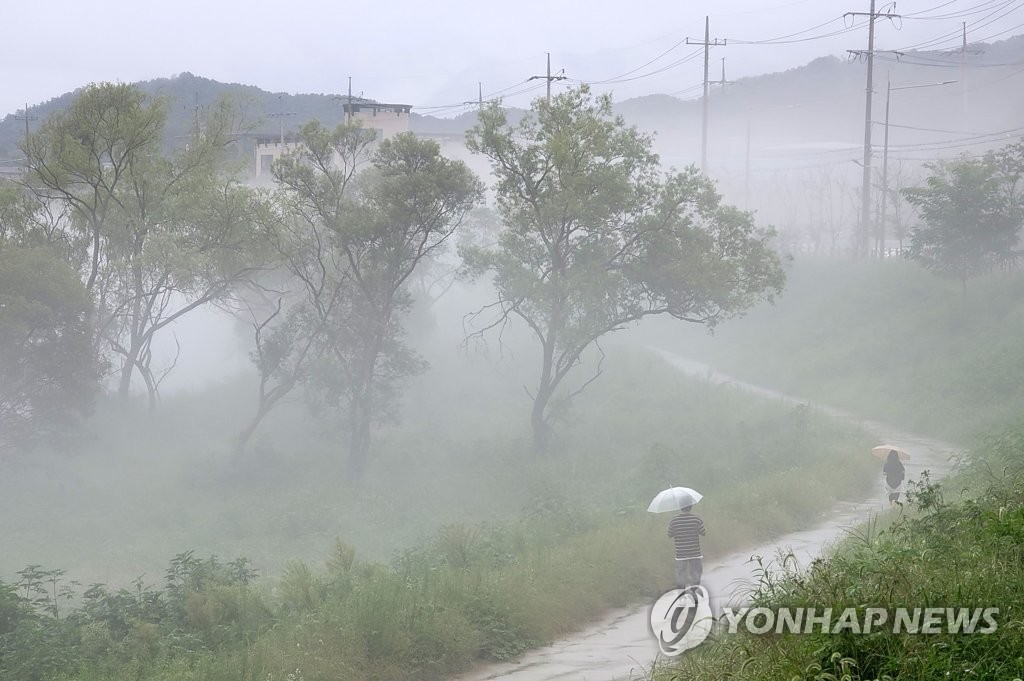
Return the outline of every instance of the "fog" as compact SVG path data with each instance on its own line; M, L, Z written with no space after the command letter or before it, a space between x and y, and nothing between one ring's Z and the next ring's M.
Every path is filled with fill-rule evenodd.
M1022 394L1020 234L1024 167L1024 41L1021 2L913 2L880 8L865 149L866 59L862 7L815 2L525 4L499 11L482 4L359 6L346 13L312 0L288 6L177 6L146 11L115 1L100 12L59 1L47 51L32 31L12 31L8 50L38 57L1 73L0 169L0 612L67 627L67 658L35 677L46 680L111 670L182 670L208 654L211 680L243 659L248 679L301 678L292 643L325 647L300 661L312 679L380 664L381 678L401 678L419 664L437 679L479 662L516 659L529 648L580 629L581 621L670 589L679 544L665 537L670 515L647 513L654 494L677 485L697 488L709 562L848 515L877 512L876 420L918 447L941 437L962 445L1019 417ZM98 619L94 583L121 590L126 623ZM710 83L702 83L704 13L710 14ZM422 608L434 641L407 632ZM5 7L8 26L29 21L31 8ZM0 681L22 645L0 647ZM541 74L550 51L549 100Z

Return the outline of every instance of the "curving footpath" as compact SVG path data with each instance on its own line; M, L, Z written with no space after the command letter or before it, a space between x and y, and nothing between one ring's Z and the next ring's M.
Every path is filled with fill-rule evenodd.
M648 603L633 608L617 610L571 637L525 654L518 662L488 665L457 677L457 681L620 681L645 677L658 658L657 646L649 630ZM885 495L881 492L858 502L840 502L828 519L811 529L787 534L762 545L742 550L714 560L706 560L702 582L712 596L713 607L718 613L725 604L739 605L755 580L755 571L760 568L753 558L763 557L766 563L783 554L792 554L800 565L807 565L844 534L884 508ZM913 457L906 465L908 479L919 479L922 470L929 470L932 480L939 480L950 472L959 449L951 444L904 431L880 422L864 420L837 409L814 404L815 409L839 419L856 422L882 442L897 444L913 452ZM713 384L737 386L751 393L795 404L809 403L771 390L739 381L718 373L706 365L660 350L653 350L684 373L705 379Z

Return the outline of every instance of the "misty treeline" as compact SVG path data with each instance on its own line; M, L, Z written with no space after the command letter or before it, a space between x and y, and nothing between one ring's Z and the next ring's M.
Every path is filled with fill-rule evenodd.
M1024 142L1019 142L974 158L964 157L951 161L926 164L929 174L922 185L904 189L902 194L918 213L920 221L911 231L908 256L936 274L958 280L965 296L968 279L987 273L1014 268L1021 257L1020 233L1024 223Z
M751 215L723 203L712 181L692 168L664 173L651 149L652 140L613 116L609 97L593 97L585 87L535 104L531 116L512 127L497 104L484 109L466 144L491 160L495 182L492 207L501 224L482 239L488 220L473 219L484 204L485 186L463 163L443 157L437 144L405 133L383 141L354 122L329 129L314 121L301 128L294 149L273 165L273 188L249 187L228 153L242 125L236 109L226 100L209 112L186 142L169 151L163 145L168 101L148 98L128 84L87 86L67 110L54 114L22 142L27 174L0 187L0 443L13 448L47 435L73 432L72 426L108 388L127 399L137 378L144 384L151 409L157 407L161 383L174 367L154 360L154 343L173 334L173 323L200 309L214 305L246 321L251 333L251 355L259 377L253 420L239 426L239 450L283 397L298 389L318 414L330 415L347 435L346 456L355 477L367 466L373 428L398 417L403 380L427 368L404 336L407 315L458 240L462 276L493 279L496 301L472 314L470 333L481 336L515 321L530 329L539 350L538 380L531 386L533 439L537 452L550 451L552 425L574 396L597 376L570 378L586 353L605 335L655 313L712 326L781 291L784 273L769 243L773 232L756 228Z

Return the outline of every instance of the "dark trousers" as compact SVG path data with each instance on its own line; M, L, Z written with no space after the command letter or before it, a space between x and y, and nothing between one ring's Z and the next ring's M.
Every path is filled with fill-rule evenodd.
M676 559L676 587L682 589L691 586L695 586L700 584L703 570L702 558L693 558L689 559Z

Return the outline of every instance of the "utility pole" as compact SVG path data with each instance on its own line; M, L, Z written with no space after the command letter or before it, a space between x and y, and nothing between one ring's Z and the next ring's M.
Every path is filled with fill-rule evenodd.
M27 150L28 140L30 135L29 122L38 120L37 117L29 115L29 106L26 102L23 114L20 116L14 116L15 120L23 120L25 124L25 132L26 152Z
M540 75L532 76L526 80L530 81L537 79L542 79L546 80L547 90L546 96L548 104L550 104L551 96L551 83L555 80L565 80L568 78L564 74L564 68L560 74L561 75L551 76L551 66L550 53L547 53L547 66L546 75Z
M468 100L463 102L463 105L477 104L480 111L483 107L482 86L482 82L478 82L478 99L474 101L475 100Z
M346 123L350 123L353 117L353 113L352 88L352 78L350 75L348 78L348 91L347 98L346 119Z
M750 170L751 160L750 156L751 146L751 115L748 109L746 137L745 170L744 175L744 209L750 211Z
M967 77L967 66L966 62L968 54L982 54L985 50L968 50L966 22L962 22L962 44L959 50L960 54L960 70L959 80L961 84L961 130L970 130L969 115L968 80Z
M199 114L200 110L199 101L199 92L194 92L194 102L193 111L194 115L193 128L193 138L197 143L200 136L200 121Z
M888 166L890 98L892 89L890 76L887 72L887 90L886 94L882 168L882 190L878 244L879 258L883 259L885 255L886 228L888 193Z
M278 118L280 126L280 144L283 148L285 142L284 129L284 117L296 115L295 112L290 112L278 111L280 112L267 114L269 118ZM278 96L279 103L284 94Z
M872 126L871 116L872 110L874 39L875 20L880 17L885 18L900 18L900 15L875 12L876 0L871 0L869 13L848 12L843 16L869 16L869 23L868 48L866 52L867 67L865 109L862 188L860 226L857 242L857 255L862 256L866 254L869 248L870 218L870 204L872 144L871 138ZM858 51L850 51L855 54L862 54Z
M966 20L962 24L962 39L960 69L961 93L961 108L962 130L969 130L967 119L968 119L968 107L966 77L967 34L966 27Z
M958 82L950 80L934 83L892 87L890 78L887 73L887 86L885 108L881 186L882 198L880 211L879 240L879 256L884 258L887 221L888 177L889 126L890 100L892 91L897 90L912 89L947 85Z
M704 40L700 42L686 38L686 44L700 44L704 46L703 97L702 130L701 153L701 159L700 168L703 173L706 169L707 161L708 104L709 78L709 51L711 46L725 46L728 42L724 39L720 41L716 38L713 43L710 39L709 24L709 17L705 16L705 31Z
M958 49L942 52L949 55L958 53L960 55L959 74L959 79L961 95L960 129L965 131L971 129L969 122L969 106L967 80L967 54L983 54L985 50L974 49L968 51L967 28L966 21L962 23L962 44Z

